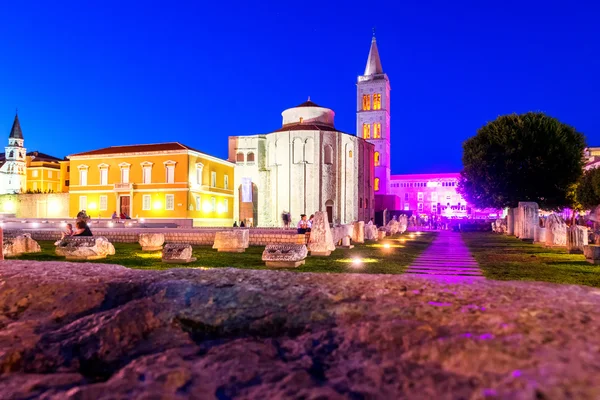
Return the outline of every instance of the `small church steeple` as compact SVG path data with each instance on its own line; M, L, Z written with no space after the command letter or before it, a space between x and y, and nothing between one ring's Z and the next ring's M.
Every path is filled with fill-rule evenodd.
M370 49L366 66L364 76L369 76L383 74L383 71L379 54L377 46L375 34L375 30L373 28L373 35Z
M9 138L14 139L24 139L21 128L20 123L18 116L18 111L17 113L14 120L11 131L10 130Z

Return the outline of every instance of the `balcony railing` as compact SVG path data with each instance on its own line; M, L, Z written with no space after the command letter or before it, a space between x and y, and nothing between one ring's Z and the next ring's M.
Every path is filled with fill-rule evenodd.
M132 183L115 183L114 185L114 189L117 190L130 190L133 188Z

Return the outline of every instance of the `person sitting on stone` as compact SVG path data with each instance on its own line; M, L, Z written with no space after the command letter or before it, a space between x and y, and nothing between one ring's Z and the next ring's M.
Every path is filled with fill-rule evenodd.
M241 221L239 226L241 227L239 228L244 228L245 226L245 225L244 221Z
M65 231L63 231L61 236L61 240L69 236L73 236L74 233L72 223L71 225L70 223L66 225L66 227Z
M233 227L238 227L237 221L234 221Z
M368 221L367 225L374 225L374 218L370 218L369 223Z
M83 221L77 221L76 225L76 229L72 236L93 236L93 235L88 225Z
M307 228L306 232L311 232L312 226L314 219L314 214L312 214L307 222Z
M118 219L119 217L116 212L117 211L114 211L111 218L114 220Z
M305 214L301 214L301 218L297 226L297 230L298 234L304 234L307 232L308 226L308 222Z

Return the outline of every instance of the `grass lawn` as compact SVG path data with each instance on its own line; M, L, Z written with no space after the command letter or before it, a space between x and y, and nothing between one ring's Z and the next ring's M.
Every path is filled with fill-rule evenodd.
M408 233L402 235L396 235L383 241L356 245L351 250L339 249L335 250L329 257L307 257L305 265L291 270L300 272L365 273L382 273L397 274L402 273L423 250L427 248L434 238L435 233L424 233L419 236ZM140 246L136 243L114 243L116 254L105 259L90 262L117 264L130 268L163 270L171 268L206 267L210 268L229 267L249 269L267 269L262 260L262 253L265 246L252 246L243 253L219 253L208 246L194 246L193 256L198 260L189 264L165 264L161 262L161 252L142 252ZM13 259L47 261L61 261L65 259L55 254L53 242L47 241L40 241L41 253L24 254ZM352 261L357 257L363 261L357 266ZM384 248L383 243L389 243L391 248Z
M501 280L523 280L586 285L600 288L600 265L593 265L587 262L582 254L567 254L565 248L547 248L539 244L527 244L514 237L505 236L487 232L485 233L463 233L462 237L481 267L486 277L490 279Z

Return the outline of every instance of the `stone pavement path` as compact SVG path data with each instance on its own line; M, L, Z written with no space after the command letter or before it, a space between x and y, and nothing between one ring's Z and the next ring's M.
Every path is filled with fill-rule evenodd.
M406 274L412 274L442 276L466 276L483 277L482 271L479 268L478 264L462 240L460 233L445 231L440 231L437 237L434 241L408 268Z

